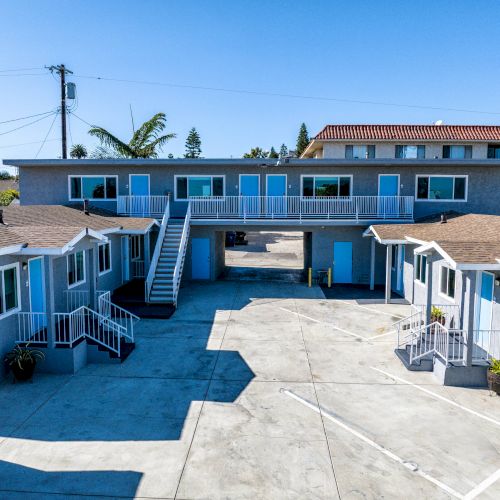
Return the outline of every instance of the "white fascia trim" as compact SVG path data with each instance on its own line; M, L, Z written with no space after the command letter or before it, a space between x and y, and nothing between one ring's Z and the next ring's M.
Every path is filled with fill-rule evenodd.
M15 246L4 247L0 248L0 255L8 255L16 253L21 252L25 245L13 245Z
M439 244L434 241L431 242L426 244L419 247L414 250L414 254L428 254L433 252L431 251L435 251L441 255L451 267L452 269L457 270L457 262L453 259L451 257L447 252L442 249Z
M120 232L122 229L122 227L117 227L113 228L105 229L98 232L102 235L113 233L120 233Z
M394 240L388 239L381 239L379 235L377 233L374 227L375 226L369 226L362 234L363 237L368 237L373 236L376 240L378 243L386 245L393 244L408 244L408 241L405 239L392 239Z
M374 231L373 226L369 226L362 234L363 237L373 237L377 238L377 236L375 230Z
M500 269L500 263L500 259L496 259L499 263L497 264L483 264L461 263L457 264L456 269L459 270L483 271L499 271Z
M405 237L408 242L420 245L427 245L428 243L428 241L421 240L411 237L407 236Z
M108 241L107 237L92 229L87 228L83 230L76 236L65 245L61 249L63 254L74 247L78 242L87 236L96 239L100 241Z

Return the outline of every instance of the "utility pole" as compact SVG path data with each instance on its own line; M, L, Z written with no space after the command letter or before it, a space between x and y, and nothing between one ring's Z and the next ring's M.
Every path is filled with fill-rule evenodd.
M66 104L66 88L65 75L74 73L67 69L63 63L59 65L53 65L47 68L53 73L58 73L60 77L61 101L61 106L60 110L61 114L61 123L62 151L62 158L65 159L67 158L67 149L66 126L66 115L67 111Z

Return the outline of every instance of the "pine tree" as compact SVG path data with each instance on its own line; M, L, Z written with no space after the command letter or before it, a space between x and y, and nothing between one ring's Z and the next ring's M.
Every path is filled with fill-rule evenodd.
M307 147L309 143L309 138L307 128L305 124L306 123L302 123L300 127L300 128L297 140L296 149L296 153L297 157L300 157Z
M271 158L275 158L275 159L279 158L279 156L274 147L271 147L268 157Z
M288 150L287 146L283 143L280 148L279 158L284 158L288 156L289 153Z
M199 133L194 126L190 131L187 137L185 145L186 151L184 155L185 158L199 158L201 154L201 139Z

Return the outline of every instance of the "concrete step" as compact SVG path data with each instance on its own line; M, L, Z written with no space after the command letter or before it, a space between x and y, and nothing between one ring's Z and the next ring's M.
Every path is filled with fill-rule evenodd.
M424 371L433 372L433 356L431 355L420 359L410 364L410 359L408 351L405 349L394 349L397 356L402 362L405 367L410 371Z

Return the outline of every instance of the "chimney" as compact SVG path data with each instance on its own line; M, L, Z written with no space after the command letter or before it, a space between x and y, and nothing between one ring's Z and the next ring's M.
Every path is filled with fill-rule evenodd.
M440 223L442 224L447 223L447 218L446 213L442 213L441 215L441 219Z
M83 204L83 210L86 215L89 215L89 201L88 199L84 199Z
M4 224L3 215L3 211L4 210L0 209L0 224Z

